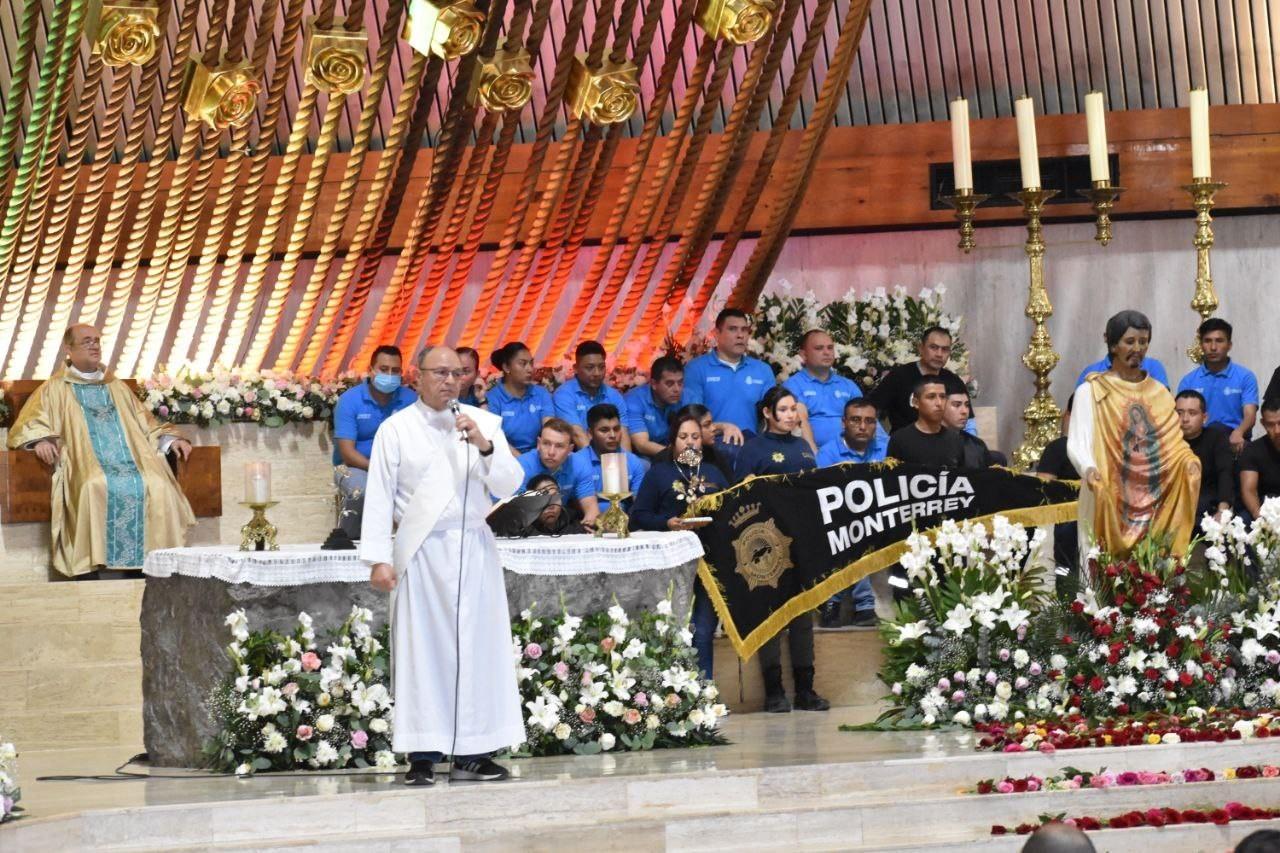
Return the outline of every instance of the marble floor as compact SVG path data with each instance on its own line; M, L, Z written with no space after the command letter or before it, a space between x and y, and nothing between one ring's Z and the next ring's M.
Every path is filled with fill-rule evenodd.
M722 723L730 745L711 748L511 760L513 783L618 776L639 777L720 770L729 771L823 763L898 760L973 755L970 735L915 732L892 733L840 732L839 724L865 721L865 714L849 708L821 714L795 712L789 715L733 714ZM37 777L109 775L123 762L142 749L92 748L25 752L20 757L20 774L25 812L32 817L47 817L94 809L204 803L286 796L306 796L402 789L397 776L344 772L326 775L304 772L241 779L183 770L132 765L125 770L143 774L153 772L153 778L112 781L40 781Z

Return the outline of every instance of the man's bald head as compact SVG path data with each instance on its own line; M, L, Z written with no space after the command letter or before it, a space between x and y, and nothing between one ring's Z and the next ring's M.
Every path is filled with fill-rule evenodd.
M101 334L97 328L88 324L76 324L69 327L64 334L63 341L67 362L83 373L93 373L102 368Z
M1043 826L1030 836L1022 848L1022 853L1095 853L1095 847L1085 833L1076 827L1063 823L1051 823Z
M426 405L437 410L444 410L450 401L457 399L463 371L462 362L456 351L446 346L434 346L426 348L419 352L416 361L419 372L416 386L419 396Z

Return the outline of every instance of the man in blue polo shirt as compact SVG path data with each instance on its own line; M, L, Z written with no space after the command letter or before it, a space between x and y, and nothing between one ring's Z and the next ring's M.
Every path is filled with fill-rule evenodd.
M340 396L334 411L334 431L335 443L332 459L335 469L334 477L341 494L341 515L339 525L352 539L359 538L369 459L375 434L384 420L391 415L413 404L418 397L414 390L401 384L402 352L395 346L383 345L374 350L368 376L365 381L349 389Z
M669 433L669 419L684 403L684 367L678 358L664 354L653 361L649 375L649 382L633 389L625 395L626 405L626 425L631 437L632 449L640 456L652 458L666 449Z
M1167 372L1161 361L1151 357L1144 357L1141 364L1142 369L1153 379L1169 388L1169 382ZM1076 387L1082 385L1091 373L1106 373L1111 368L1111 358L1108 354L1101 359L1085 367L1077 377Z
M864 397L847 401L843 410L841 433L820 447L816 460L818 467L826 467L847 462L856 463L871 463L886 459L888 440L879 424L878 413L874 403ZM848 591L833 596L820 610L820 628L831 629L848 626L861 627L874 627L878 621L875 611L875 596L869 577L860 580ZM852 603L852 614L841 613L842 603L846 600Z
M711 410L715 420L734 424L747 437L754 436L759 427L758 414L760 402L768 390L776 384L774 373L767 364L746 354L751 328L747 314L739 309L727 308L718 313L715 324L716 346L712 351L692 360L685 370L685 402L702 404Z
M1221 318L1209 318L1198 327L1199 342L1203 353L1202 364L1183 377L1177 388L1178 392L1193 390L1201 394L1207 403L1208 423L1223 426L1230 431L1229 442L1233 453L1240 454L1249 441L1256 421L1259 401L1258 383L1255 374L1250 370L1232 361L1229 356L1232 346L1232 325Z
M575 499L578 480L578 467L573 450L572 427L560 418L550 418L542 424L534 451L520 455L517 459L525 474L520 490L526 489L531 480L538 475L545 474L553 478L566 502Z
M583 525L591 525L599 515L608 510L610 503L598 496L603 487L601 453L626 453L628 476L628 489L633 495L638 492L649 466L646 461L621 447L622 426L620 412L613 404L598 404L590 409L587 416L591 439L590 444L573 455L577 469L576 495L583 510ZM624 510L630 506L631 500L623 501Z
M561 385L553 395L556 416L572 425L575 446L580 449L591 443L587 425L587 413L593 406L605 403L613 405L621 412L626 411L626 404L621 393L605 384L606 372L606 354L603 346L597 341L589 340L579 344L575 352L575 376ZM631 450L630 437L624 423L622 438L622 447Z
M849 400L862 397L862 392L852 380L837 373L833 368L835 361L835 342L825 331L814 329L805 333L800 342L800 353L802 368L783 383L796 397L801 404L802 426L807 425L811 432L815 448L823 447L841 434L844 407Z

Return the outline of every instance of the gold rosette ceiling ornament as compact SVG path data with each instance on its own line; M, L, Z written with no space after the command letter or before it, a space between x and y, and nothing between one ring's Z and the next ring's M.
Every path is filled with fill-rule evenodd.
M453 60L469 54L475 50L479 43L485 17L470 0L456 0L450 3L427 0L411 0L403 33L403 37L413 50L425 56L434 55L445 60Z
M142 66L153 58L158 48L161 33L158 23L158 5L150 0L103 0L91 6L85 30L92 40L92 53L101 57L104 64L113 67Z
M567 98L572 116L597 125L608 125L627 121L639 106L638 68L631 62L614 63L606 61L599 70L592 70L587 66L585 55L578 55L569 80Z
M773 25L776 6L771 0L700 0L695 19L703 31L715 38L723 38L735 44L744 45L753 43L766 34Z
M347 95L360 90L363 86L367 75L366 62L368 35L364 29L346 30L344 18L335 18L332 27L324 29L316 28L314 18L308 22L308 33L305 57L305 79L318 89L333 94Z
M254 114L261 85L256 78L252 63L248 60L232 63L208 64L200 54L189 59L183 103L187 116L203 121L211 127L218 129L241 126L250 120Z
M499 49L491 59L482 59L473 80L473 84L469 94L469 101L472 105L479 104L492 113L519 110L531 100L535 76L528 51L521 49Z

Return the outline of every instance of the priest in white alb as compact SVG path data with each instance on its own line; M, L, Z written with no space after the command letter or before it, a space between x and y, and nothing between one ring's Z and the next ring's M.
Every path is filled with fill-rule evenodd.
M450 780L489 781L507 779L508 772L489 757L496 751L525 741L504 581L495 541L485 519L493 497L507 497L519 487L524 474L510 450L497 415L456 402L464 370L455 350L434 346L418 355L418 401L384 421L374 440L367 480L360 555L371 567L371 584L391 595L393 693L394 697L393 750L410 755L406 784L422 786L434 783L433 765L451 756Z

